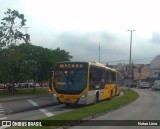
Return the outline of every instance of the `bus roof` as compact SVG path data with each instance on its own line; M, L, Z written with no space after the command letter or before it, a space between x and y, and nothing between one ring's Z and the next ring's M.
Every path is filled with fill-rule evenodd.
M61 62L57 62L56 64L67 63L67 64L70 63L88 63L89 65L93 65L99 67L106 68L104 69L110 70L114 72L116 72L116 70L112 68L108 67L104 64L94 61L85 62L77 61L65 61Z
M94 65L100 67L102 67L108 70L110 70L114 72L116 72L116 70L112 68L108 67L104 64L97 62L93 61L95 62L90 62L89 61L90 65Z

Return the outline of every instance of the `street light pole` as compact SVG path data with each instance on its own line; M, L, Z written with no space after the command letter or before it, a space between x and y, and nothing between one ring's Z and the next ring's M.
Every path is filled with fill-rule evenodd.
M100 62L100 44L99 46L99 64Z
M26 35L29 27L23 27L25 30Z
M129 82L128 89L130 89L130 84L131 80L130 76L131 78L131 58L132 44L132 32L137 30L126 30L131 32L130 41L130 50L129 63Z

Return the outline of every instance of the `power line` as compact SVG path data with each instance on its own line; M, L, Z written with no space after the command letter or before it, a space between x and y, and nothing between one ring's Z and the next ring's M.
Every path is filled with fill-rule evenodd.
M156 58L154 57L150 57L148 58L138 59L134 59L134 61L141 60L146 60Z
M148 61L156 57L151 57L147 58L135 59L132 60L133 62L138 61L142 61L143 63L143 60L147 60L145 61L149 60ZM108 61L108 63L112 63L121 62L126 62L130 60L115 60L113 61Z

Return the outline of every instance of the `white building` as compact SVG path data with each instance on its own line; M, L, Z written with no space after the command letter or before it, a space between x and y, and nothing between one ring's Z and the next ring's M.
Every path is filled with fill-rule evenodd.
M151 61L150 66L150 77L151 79L155 79L160 78L160 55L157 56Z

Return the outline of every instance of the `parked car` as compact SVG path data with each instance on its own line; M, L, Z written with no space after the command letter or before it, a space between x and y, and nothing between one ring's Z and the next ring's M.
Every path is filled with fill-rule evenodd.
M38 83L36 83L36 87L40 87L40 84Z
M133 82L133 83L130 84L130 89L131 88L136 88L137 84ZM129 86L129 84L124 85L127 87Z
M139 86L139 88L150 88L150 83L148 82L141 82Z
M6 88L6 85L4 84L0 84L0 89L2 89Z
M137 87L137 84L136 83L132 83L131 82L130 87L133 88Z
M160 80L155 80L154 85L150 88L153 90L160 90Z

